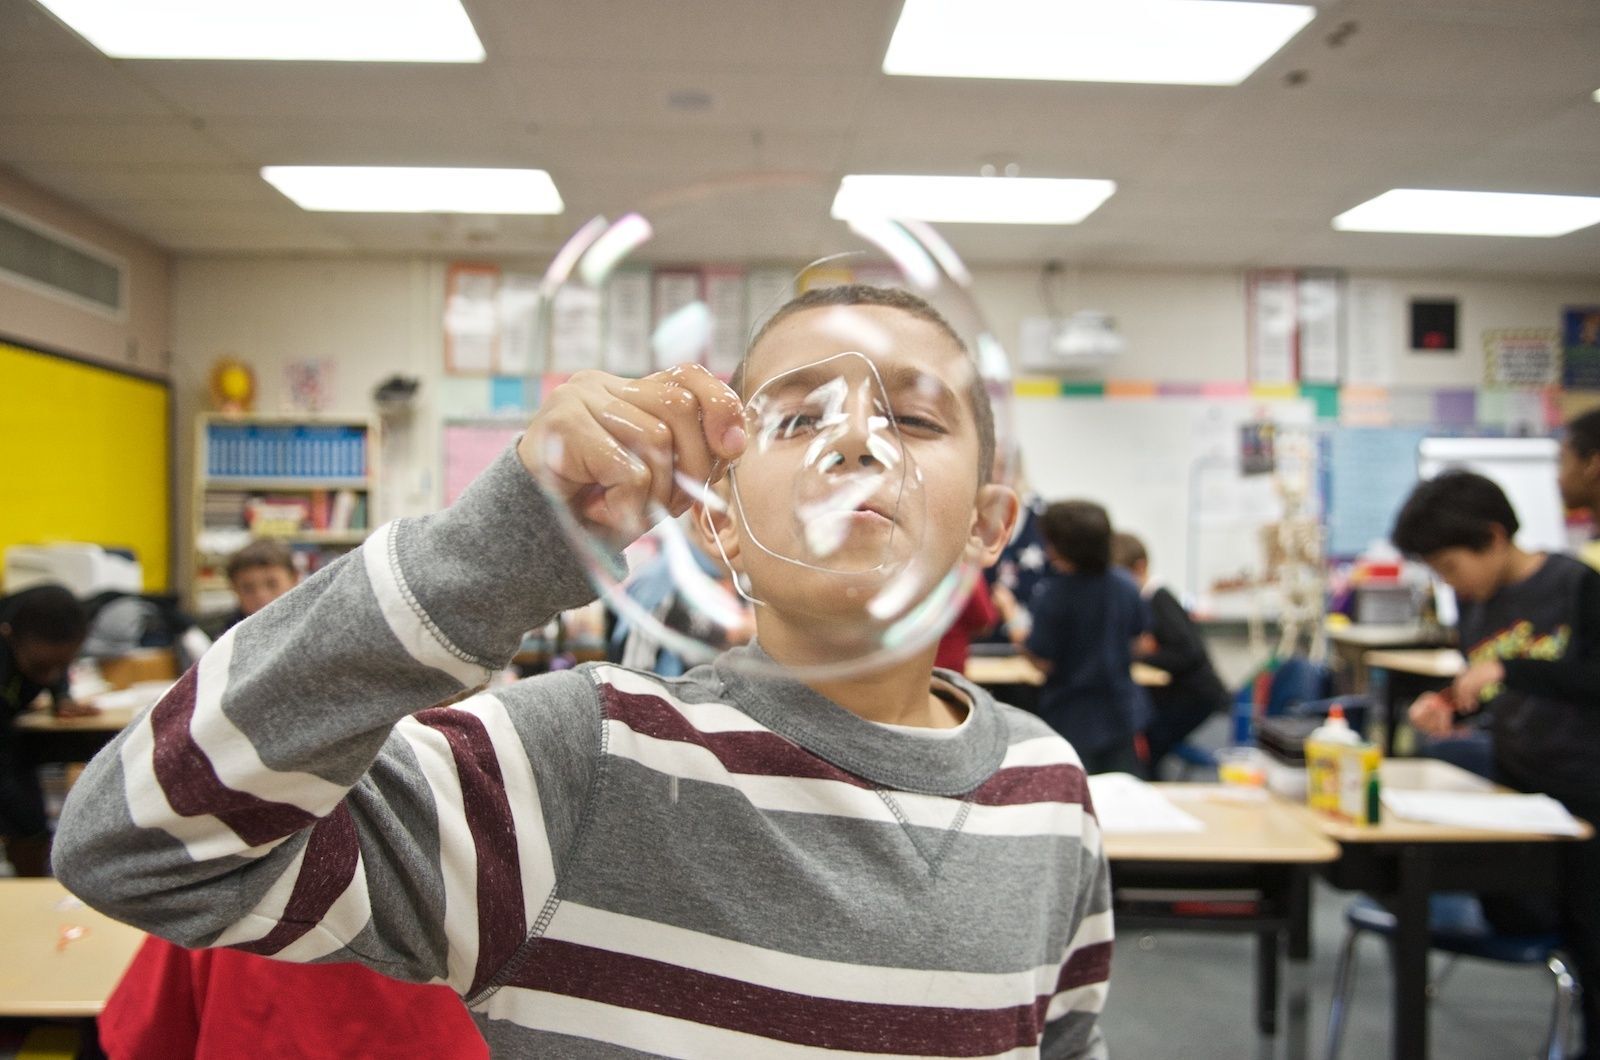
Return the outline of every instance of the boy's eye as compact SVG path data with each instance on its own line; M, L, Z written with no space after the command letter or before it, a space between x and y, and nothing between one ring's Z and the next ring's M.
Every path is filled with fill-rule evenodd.
M891 419L896 428L916 433L939 434L947 433L943 425L931 418L912 414L895 414Z
M815 430L819 422L819 418L814 414L803 412L794 412L783 415L779 420L777 426L777 435L782 438L791 438L797 435Z

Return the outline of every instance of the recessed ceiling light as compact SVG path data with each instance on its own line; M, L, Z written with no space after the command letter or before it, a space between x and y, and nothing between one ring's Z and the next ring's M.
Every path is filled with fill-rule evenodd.
M1114 181L1091 179L1016 178L908 175L848 175L843 178L831 208L832 216L839 219L886 218L948 223L1076 224L1098 208L1116 189Z
M1348 231L1541 237L1557 237L1600 222L1600 198L1564 195L1409 189L1392 189L1333 218L1333 228Z
M392 213L560 214L565 206L547 171L534 169L479 169L400 167L270 166L262 168L262 176L303 209L317 211Z
M116 58L153 59L270 60L397 62L482 62L486 55L460 0L165 0L136 4L123 0L39 0L46 8L105 54Z
M1211 85L1239 84L1315 17L1315 9L1308 5L1214 0L906 0L882 66L887 74L953 77Z

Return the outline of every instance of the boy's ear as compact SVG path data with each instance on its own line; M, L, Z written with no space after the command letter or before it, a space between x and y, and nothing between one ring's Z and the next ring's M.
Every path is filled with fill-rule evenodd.
M725 504L714 507L704 501L697 500L691 505L690 512L695 541L707 555L723 560L731 569L730 573L736 576L743 573L740 557L740 537L734 519ZM726 490L722 482L713 487L716 497L726 499Z
M1017 493L1009 486L991 482L979 488L976 499L968 545L968 558L983 568L993 564L1010 541L1020 515L1020 503Z

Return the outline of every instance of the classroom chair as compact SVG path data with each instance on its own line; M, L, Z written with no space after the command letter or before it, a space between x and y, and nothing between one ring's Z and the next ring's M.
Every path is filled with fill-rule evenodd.
M1485 919L1476 895L1463 893L1435 894L1430 903L1430 947L1445 953L1514 965L1544 965L1553 975L1556 991L1549 1034L1542 1054L1546 1060L1564 1060L1572 1015L1579 987L1558 953L1560 939L1554 934L1509 935L1497 933ZM1361 894L1346 909L1348 931L1336 965L1335 988L1327 1029L1325 1060L1338 1060L1345 1017L1354 982L1356 941L1367 932L1391 939L1396 929L1396 917L1371 897Z

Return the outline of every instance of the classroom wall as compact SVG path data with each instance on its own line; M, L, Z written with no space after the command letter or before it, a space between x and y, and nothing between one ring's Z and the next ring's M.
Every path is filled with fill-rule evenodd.
M33 186L6 169L0 167L0 206L102 249L126 261L128 280L126 314L118 319L21 286L0 275L0 334L24 343L121 367L130 367L165 377L172 361L169 328L172 290L170 257L159 248Z
M225 354L242 357L257 368L260 411L290 411L284 369L293 360L330 358L338 363L333 414L370 415L372 388L395 372L419 377L424 385L411 423L386 429L380 454L383 493L377 517L384 519L433 510L441 494L439 425L445 417L472 414L469 392L483 392L485 383L443 375L441 326L445 261L430 259L182 257L174 264L172 338L179 415L180 535L188 537L193 415L204 408L205 375L216 358ZM1244 276L1236 270L1086 270L1059 287L1062 309L1095 308L1114 314L1127 341L1127 350L1107 371L1111 378L1183 381L1238 381L1247 376ZM1461 300L1461 351L1454 355L1406 354L1403 312L1397 313L1393 331L1396 385L1477 386L1482 378L1481 330L1490 327L1556 327L1563 305L1600 302L1600 280L1548 281L1391 277L1400 308L1411 295L1453 295ZM977 295L995 333L1014 351L1023 318L1044 313L1037 269L989 269L976 272Z

